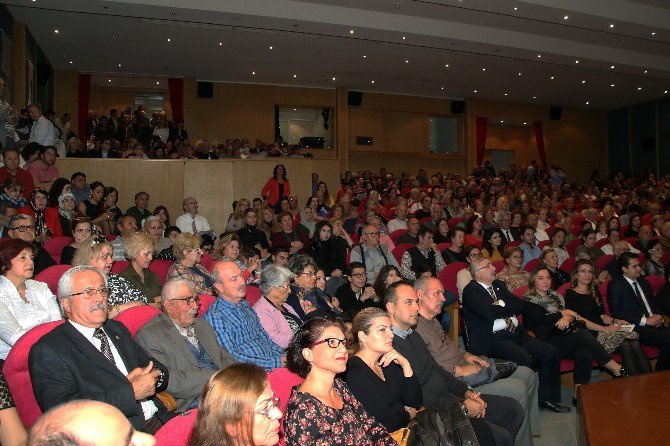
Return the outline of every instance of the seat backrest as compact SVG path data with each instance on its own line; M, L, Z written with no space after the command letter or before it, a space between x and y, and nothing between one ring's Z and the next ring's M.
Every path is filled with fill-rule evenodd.
M595 265L597 269L601 270L614 258L614 254L610 254L602 256L597 260Z
M505 248L513 247L518 246L522 243L522 240L513 240L515 241L511 241L505 244Z
M607 298L607 291L610 280L609 280L599 286L599 290L602 298L603 307L606 313L606 314L610 315L609 304Z
M520 298L523 298L527 290L527 285L523 285L521 286L520 286L514 290L513 289L513 294Z
M437 247L440 252L441 252L447 249L451 246L451 243L449 242L443 242L445 243L441 243L437 244Z
M166 281L168 272L170 268L174 263L173 260L157 259L153 261L148 268L156 274L163 285Z
M492 263L496 269L496 273L500 273L504 267L505 265L505 261L503 260L496 260L498 261L493 261Z
M459 271L463 269L468 267L467 263L463 262L454 262L445 266L438 274L438 279L442 284L445 289L453 293L457 296L459 295L457 286L456 282L456 278Z
M661 287L666 283L666 282L664 277L659 275L655 275L653 276L649 276L645 277L645 278L650 285L652 289L654 295L656 295Z
M214 296L206 294L200 294L199 296L201 303L201 305L198 313L198 317L202 317L204 314L209 308L216 300L216 296Z
M415 245L408 243L402 243L404 244L397 245L392 251L393 256L394 256L398 263L399 264L401 264L403 254L409 249L415 246Z
M200 263L209 271L214 262L213 259L212 255L208 253L203 253L201 259Z
M397 239L402 235L408 232L406 229L399 229L390 233L389 236L394 243L396 243Z
M72 242L72 238L65 236L61 236L59 237L55 237L51 239L44 243L43 247L56 263L60 263L60 258L63 248L68 245Z
M34 395L28 367L28 356L31 348L42 336L48 333L56 327L65 322L61 320L47 323L39 325L31 329L18 339L10 351L3 366L3 373L7 381L10 392L13 398L20 418L24 426L28 429L33 425L42 414Z
M114 261L111 270L112 273L119 274L126 269L127 269L130 264L130 262L125 260L121 260L117 261Z
M557 293L561 295L561 296L565 296L565 294L568 288L571 287L571 283L569 282L566 283L562 285L557 289Z
M544 241L540 241L537 246L538 246L538 248L542 250L542 249L550 243L550 240L542 240Z
M531 272L540 264L541 260L540 258L535 258L537 259L532 259L528 261L524 267L524 271Z
M275 397L280 397L280 402L279 407L284 415L280 421L280 444L282 444L284 439L284 421L287 404L293 387L301 384L304 380L299 376L291 372L286 368L277 368L268 373L268 380L275 395Z
M601 248L610 242L608 238L602 238L596 242L594 246L597 248Z
M462 217L453 217L448 220L448 227L451 229L455 228L458 224L462 222Z
M119 314L115 319L117 321L122 323L130 332L132 338L134 338L136 334L148 321L161 314L161 311L155 307L147 305L138 306L129 308Z
M49 288L54 295L57 295L57 288L58 282L60 278L64 272L71 268L71 265L54 265L47 268L42 271L34 277L35 280L46 283Z
M573 269L574 270L577 259L574 257L570 257L560 264L560 268L564 271L569 274L572 274Z
M158 430L154 436L156 440L156 446L186 446L197 417L198 411L197 409L193 409L178 415L170 420Z
M568 253L571 257L574 257L577 248L582 244L582 240L580 239L574 239L567 244L566 249Z
M261 297L261 293L258 287L251 285L247 286L246 295L246 299L249 305L249 306L253 306Z

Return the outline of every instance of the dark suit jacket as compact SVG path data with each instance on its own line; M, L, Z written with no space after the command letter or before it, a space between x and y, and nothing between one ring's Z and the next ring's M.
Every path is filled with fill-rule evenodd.
M132 384L103 354L70 323L66 322L45 335L33 345L29 354L28 365L34 393L41 410L45 411L59 404L73 400L86 399L105 402L119 409L129 420L135 429L143 430L146 424L140 403L136 401ZM129 372L138 367L146 367L150 361L165 374L162 386L156 389L157 393L167 387L169 374L167 368L150 356L133 340L125 326L119 322L108 320L103 327L109 338L115 346ZM158 415L166 414L166 408L155 395L152 400L159 409Z
M165 313L149 321L136 335L136 341L141 346L151 355L167 366L170 373L170 378L167 389L177 402L177 412L184 412L194 400L199 397L207 381L217 371L201 368L193 354L186 344L187 340L181 335L170 318ZM195 334L197 339L219 369L225 368L237 361L222 347L217 342L215 333L209 324L202 319L196 318L194 325Z
M508 290L504 282L496 279L492 284L497 298L505 302L505 306L492 305L492 298L488 291L473 279L463 290L463 316L466 326L469 343L468 351L476 355L489 355L493 324L496 319L515 316L523 310L523 302Z
M514 241L521 240L518 228L511 228L510 226L509 230L511 234L514 239ZM502 240L503 245L504 245L510 241L505 234L505 233L501 228L497 228L500 230L501 235L503 242Z
M609 306L611 316L618 319L623 319L639 327L641 319L645 314L644 304L638 299L632 287L623 276L619 276L610 281L607 288L607 299ZM648 282L643 278L638 278L637 280L641 293L643 293L653 313L657 315L661 313L654 297L652 289Z

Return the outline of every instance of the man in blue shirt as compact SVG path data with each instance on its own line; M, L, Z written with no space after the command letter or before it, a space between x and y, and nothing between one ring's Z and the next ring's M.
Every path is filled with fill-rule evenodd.
M274 368L282 367L285 363L285 351L271 340L261 324L255 312L251 309L246 300L246 284L241 269L232 261L222 261L215 264L212 269L212 279L219 296L204 315L204 319L212 326L216 334L217 342L235 357L239 362L250 362L270 370Z
M539 258L541 254L541 250L539 248L536 243L535 232L534 228L531 226L527 226L523 229L522 238L523 242L519 246L523 252L523 261L522 268L531 260Z

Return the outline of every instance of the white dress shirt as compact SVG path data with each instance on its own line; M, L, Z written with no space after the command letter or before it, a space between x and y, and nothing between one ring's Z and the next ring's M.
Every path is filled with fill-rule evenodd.
M184 233L193 233L192 226L193 217L190 213L185 213L177 218L175 223L178 228ZM208 222L202 215L196 214L195 217L196 228L196 232L200 232L207 231L211 230L210 226Z

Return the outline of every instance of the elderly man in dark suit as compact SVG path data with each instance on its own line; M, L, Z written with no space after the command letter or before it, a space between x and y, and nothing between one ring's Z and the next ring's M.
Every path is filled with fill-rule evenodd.
M539 376L539 408L556 412L569 412L570 408L559 404L561 400L560 385L560 354L557 348L550 344L530 336L519 323L515 315L521 313L523 306L522 301L510 292L503 281L496 280L496 271L490 259L482 258L470 262L470 269L473 279L463 290L463 313L469 344L468 349L472 354L511 360L522 366L532 367L531 355L540 361Z
M639 333L641 344L659 347L660 351L656 366L656 371L670 369L670 329L664 326L664 320L653 294L652 288L646 280L640 277L641 269L638 256L629 252L624 252L617 258L617 263L622 274L617 276L608 284L607 295L611 316L618 319L623 319L635 325L635 331Z
M64 273L58 283L58 298L67 322L57 327L37 341L29 353L29 370L35 396L41 409L45 411L59 404L74 400L87 399L108 403L118 408L128 419L135 429L154 434L171 416L155 394L167 387L169 372L162 364L149 356L132 338L128 330L121 323L107 318L107 296L106 279L96 268L88 266L77 266Z
M163 314L149 321L136 335L136 341L151 355L167 366L170 373L170 379L167 389L177 402L177 413L197 407L200 395L209 378L218 370L237 362L224 348L218 345L215 333L210 325L203 320L196 317L200 306L200 301L189 281L174 279L166 282L162 289L161 300Z

